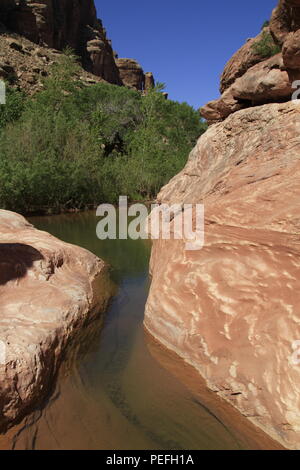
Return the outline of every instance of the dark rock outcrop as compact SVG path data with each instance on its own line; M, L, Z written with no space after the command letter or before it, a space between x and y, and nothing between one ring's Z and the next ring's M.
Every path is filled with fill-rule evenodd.
M119 73L114 60L114 55L110 42L106 37L106 33L101 22L97 18L94 0L62 0L58 2L54 0L40 0L36 2L29 0L5 0L0 6L0 21L10 30L37 44L60 50L70 46L81 58L85 69L111 83L121 84Z
M168 204L205 203L205 243L202 250L186 251L187 240L154 240L151 261L152 283L145 313L145 325L147 330L164 345L175 352L198 370L213 391L237 408L243 415L287 447L299 450L300 436L299 395L300 367L292 362L293 342L300 339L300 269L299 222L300 200L300 137L299 133L300 117L299 103L268 104L239 111L231 115L223 122L211 126L192 151L187 166L159 193L158 202Z
M116 58L116 63L120 73L120 77L124 85L130 88L139 90L140 91L146 91L155 86L155 81L152 73L150 72L145 73L140 65L136 60L128 58Z
M290 32L297 31L300 27L300 0L280 0L278 5L273 11L270 22L270 29L272 34L274 38L278 44L282 45Z
M101 20L97 19L97 15L94 0L40 0L36 1L28 0L0 0L0 33L7 30L15 33L41 46L62 51L67 47L72 48L81 59L85 70L113 84L128 86L142 91L147 86L145 82L149 83L150 77L146 78L144 72L137 62L132 59L121 59L120 67L116 65L117 55L112 48L111 41L107 39L106 32L102 24Z

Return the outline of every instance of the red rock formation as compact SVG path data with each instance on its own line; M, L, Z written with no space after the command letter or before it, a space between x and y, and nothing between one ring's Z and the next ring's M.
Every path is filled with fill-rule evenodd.
M145 80L145 76L142 68L136 60L127 58L117 58L116 62L120 75L122 81L125 86L142 91L144 88Z
M254 44L262 39L263 32L269 32L269 28L265 28L257 37L249 39L233 56L227 63L222 74L221 79L220 91L223 93L234 83L236 79L243 75L246 71L254 65L264 60L265 59L254 51L253 46Z
M300 0L280 0L279 5L274 9L270 23L270 28L266 27L257 37L248 41L227 63L221 77L221 84L220 88L222 96L218 99L208 103L200 109L200 113L210 124L221 121L238 110L261 103L278 102L291 100L293 82L300 79ZM254 45L265 39L263 35L269 34L270 31L274 39L282 48L282 53L268 59L258 53Z
M146 72L145 75L145 86L144 84L145 91L149 90L154 87L155 87L155 80L153 75L154 74L150 72Z
M121 81L122 79L123 84L129 88L136 89L140 91L146 91L155 86L155 81L152 73L150 72L145 73L140 65L136 60L127 58L116 58L116 63L119 70Z
M145 327L153 336L188 362L205 378L209 387L222 398L229 402L254 423L289 449L299 449L300 441L299 389L300 366L292 360L296 341L300 341L300 246L299 242L300 212L300 109L298 101L291 101L291 81L299 75L297 40L299 32L297 28L299 1L280 1L279 9L285 8L286 17L281 13L281 20L288 17L283 44L283 53L261 62L247 69L230 84L230 72L221 98L205 106L204 113L209 121L224 120L211 126L192 151L186 167L159 194L158 201L162 203L205 203L205 244L202 250L186 251L186 240L154 241L151 261L152 283L146 308ZM237 67L232 63L232 71L241 67L240 55L237 53ZM277 40L284 29L277 21ZM275 35L274 11L272 27Z
M291 363L293 341L300 340L300 250L299 239L300 185L300 111L299 104L292 102L283 104L271 104L239 111L228 117L224 122L213 126L201 137L184 170L167 185L158 196L159 203L204 203L206 212L205 245L201 251L186 251L184 241L154 241L151 264L153 279L146 309L145 326L150 333L167 347L175 351L198 370L207 381L209 387L236 407L249 419L287 447L299 448L300 438L299 393L300 367Z
M60 50L68 46L74 49L78 55L82 57L84 67L89 71L112 83L121 84L119 73L114 60L114 55L110 42L106 37L106 33L101 22L97 18L94 0L61 0L57 3L53 0L41 0L37 3L30 0L7 0L0 8L0 21L13 31L36 43Z
M101 20L97 19L97 15L94 0L48 0L41 0L37 2L30 0L0 0L0 34L1 32L1 25L37 44L59 50L70 47L81 57L83 66L87 71L111 83L119 85L125 85L142 91L146 87L145 79L150 86L151 80L150 76L146 78L140 65L134 59L119 59L118 67L115 60L116 53L112 49L111 41L107 39Z
M0 429L2 430L16 421L38 404L49 391L68 341L86 323L105 310L110 293L109 285L106 279L106 271L104 263L86 250L64 243L46 233L36 230L22 217L11 212L0 211L0 292L1 300L0 323Z

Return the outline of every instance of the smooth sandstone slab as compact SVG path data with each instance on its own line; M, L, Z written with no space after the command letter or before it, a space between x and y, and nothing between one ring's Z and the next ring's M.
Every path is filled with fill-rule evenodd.
M300 448L300 366L292 363L293 342L300 339L300 107L296 101L283 104L270 104L235 112L222 123L212 125L197 143L184 170L163 189L158 198L161 203L204 203L206 212L205 245L201 251L186 251L184 241L155 241L151 259L152 284L146 308L145 325L147 330L163 344L195 367L206 380L210 388L233 405L244 415L274 438L289 448Z
M0 210L0 347L0 430L4 429L27 413L41 401L50 389L66 346L70 340L83 325L105 310L111 292L107 278L105 263L84 249L64 243L45 232L38 231L21 216L11 212Z

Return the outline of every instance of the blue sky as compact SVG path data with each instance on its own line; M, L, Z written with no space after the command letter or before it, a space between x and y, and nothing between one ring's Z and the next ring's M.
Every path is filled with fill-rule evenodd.
M231 56L248 38L257 35L264 21L269 18L272 10L277 5L277 0L253 0L249 2L238 0L187 0L183 1L161 0L142 1L134 0L96 0L98 15L102 20L115 49L121 57L131 57L137 59L146 71L152 71L157 81L164 82L171 99L187 102L197 108L218 96L219 78L225 63Z

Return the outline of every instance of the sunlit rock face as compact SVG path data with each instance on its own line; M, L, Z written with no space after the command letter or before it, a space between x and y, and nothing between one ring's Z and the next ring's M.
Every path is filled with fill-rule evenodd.
M104 262L84 249L64 243L45 232L38 231L21 216L11 212L0 210L0 431L4 430L40 404L50 390L68 341L86 324L105 310L111 291Z
M296 101L282 104L268 104L235 112L223 122L210 127L197 143L184 170L165 186L157 198L162 203L205 203L205 246L200 251L186 251L184 241L154 241L151 263L152 283L146 308L145 327L153 336L196 368L215 392L228 401L262 429L289 448L299 448L300 442L300 365L293 364L293 342L300 339L300 184L300 106Z

